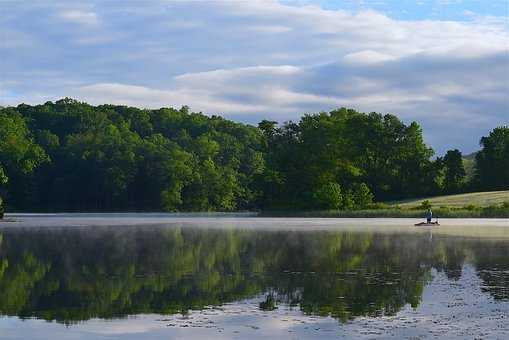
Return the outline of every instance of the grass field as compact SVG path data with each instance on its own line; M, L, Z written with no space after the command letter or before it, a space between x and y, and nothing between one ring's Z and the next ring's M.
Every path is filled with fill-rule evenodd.
M393 205L397 205L404 209L410 209L419 206L424 200L428 200L434 207L440 207L444 206L453 208L457 208L472 205L483 207L509 202L509 190L505 191L481 192L453 195L433 197L393 202Z

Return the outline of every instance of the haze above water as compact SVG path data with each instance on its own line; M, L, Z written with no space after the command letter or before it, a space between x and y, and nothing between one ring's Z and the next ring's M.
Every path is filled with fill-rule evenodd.
M412 219L291 219L258 218L245 215L100 214L73 214L33 215L7 215L7 221L0 222L0 339L111 339L260 338L386 338L397 337L464 338L509 338L509 220L442 220L440 228L416 228Z

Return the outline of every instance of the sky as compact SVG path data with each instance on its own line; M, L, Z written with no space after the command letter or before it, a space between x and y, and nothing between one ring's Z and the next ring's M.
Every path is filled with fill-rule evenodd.
M509 124L509 0L363 0L179 1L4 1L0 2L0 105L37 104L69 97L95 104L112 103L148 108L189 106L193 110L254 124L261 120L296 121L304 114L346 107L365 112L393 113L407 123L416 120L423 128L425 140L439 155L452 148L458 148L466 154L479 149L479 139L495 127Z

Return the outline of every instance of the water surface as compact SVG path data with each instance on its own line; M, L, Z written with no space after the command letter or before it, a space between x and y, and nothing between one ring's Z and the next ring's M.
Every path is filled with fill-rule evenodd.
M0 223L0 339L60 339L165 338L169 339L202 338L334 338L509 338L509 222L505 220L444 220L440 228L410 228L415 221L402 219L282 219L208 215L195 216L158 214L58 214L54 215L10 215L7 222Z

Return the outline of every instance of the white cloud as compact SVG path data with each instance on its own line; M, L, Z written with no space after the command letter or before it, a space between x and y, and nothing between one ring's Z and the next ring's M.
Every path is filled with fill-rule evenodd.
M179 107L190 104L194 110L209 112L237 112L242 113L251 112L254 110L267 111L269 107L261 105L250 106L232 101L223 101L210 95L213 93L197 89L161 90L148 87L134 85L113 83L100 83L80 87L73 90L73 97L87 101L93 104L101 104L105 103L134 106L147 108L174 107Z
M259 77L263 76L268 77L297 75L301 72L301 68L289 65L282 65L280 66L263 66L245 67L230 69L221 69L210 71L194 73L189 73L180 75L174 78L176 81L183 82L195 81L200 82L206 81L225 82L234 78L242 77L242 78L246 79L246 77Z
M390 55L369 50L365 50L367 51L362 51L348 54L343 57L343 60L349 63L358 64L374 64L389 61L397 59Z
M74 23L84 25L96 25L99 23L99 19L96 13L88 11L81 10L75 9L66 10L62 11L57 15L63 20Z
M297 119L305 112L328 110L338 106L350 106L360 110L396 113L406 120L418 119L424 126L428 141L437 148L458 147L471 151L477 147L478 138L495 126L507 121L509 114L509 39L507 18L475 16L470 21L398 20L372 10L353 12L342 10L326 10L315 5L291 6L272 1L164 2L127 2L122 5L99 3L71 9L66 5L51 6L40 3L31 18L30 5L22 4L7 11L14 14L0 21L0 29L7 34L0 71L5 84L0 102L16 103L13 99L31 102L44 98L71 96L97 104L105 102L147 107L190 105L194 109L251 122L264 118L280 120ZM15 18L22 15L32 25L21 25ZM17 36L30 43L18 49ZM450 130L453 123L464 128ZM66 22L76 23L72 30ZM61 20L47 21L56 16ZM48 15L42 15L45 5Z
M462 14L467 17L471 17L475 16L475 13L469 10L463 10Z
M253 26L247 27L247 30L249 30L261 33L283 33L291 31L291 28L284 26L273 25L265 26L260 25L258 26Z

